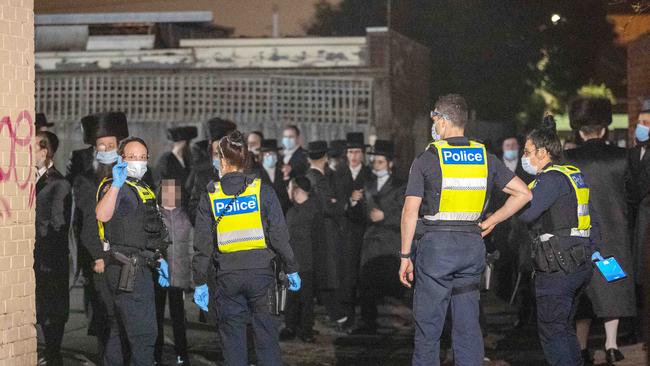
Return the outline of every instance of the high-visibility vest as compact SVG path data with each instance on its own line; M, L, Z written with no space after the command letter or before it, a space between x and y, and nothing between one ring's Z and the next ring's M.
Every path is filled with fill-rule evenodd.
M142 201L146 205L150 204L153 205L157 205L156 200L155 193L146 185L138 184L138 181L128 179L124 182L133 189L134 189L138 196ZM105 234L104 223L98 220L97 222L98 226L98 231L99 237L102 242L106 242ZM104 188L105 184L112 180L112 178L104 178L101 182L99 186L98 190L96 194L96 201L99 202L99 196L101 192Z
M264 231L262 223L260 201L261 179L256 179L233 201L234 195L228 195L223 192L220 182L216 182L214 192L208 192L213 216L215 218L218 248L220 252L226 253L267 248ZM218 219L223 214L222 219Z
M479 221L485 206L487 191L487 180L488 174L487 155L484 145L473 141L469 141L469 146L458 146L450 145L445 139L432 143L438 154L442 176L442 182L438 212L432 216L425 216L425 219L433 221Z
M570 236L583 237L590 237L590 228L591 228L589 208L589 199L590 191L585 182L584 177L580 170L577 167L569 165L553 165L545 169L541 172L544 173L551 171L558 171L567 177L575 193L577 201L577 215L578 223L577 227L570 229ZM529 186L532 190L537 183L537 180L532 181Z

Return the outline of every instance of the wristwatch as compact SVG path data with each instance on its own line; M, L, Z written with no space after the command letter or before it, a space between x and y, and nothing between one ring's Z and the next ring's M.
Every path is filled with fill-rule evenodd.
M400 258L405 259L409 259L411 258L411 254L410 252L408 253L402 253L400 250L399 254Z

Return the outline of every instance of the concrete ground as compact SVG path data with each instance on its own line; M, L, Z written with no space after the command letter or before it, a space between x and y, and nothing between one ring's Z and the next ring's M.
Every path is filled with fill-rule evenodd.
M399 301L388 300L380 308L380 330L377 336L352 336L339 333L324 325L326 321L323 308L317 307L316 329L319 333L315 344L306 344L300 341L282 342L283 359L287 365L303 366L318 365L406 365L410 363L414 332L410 309ZM483 295L486 317L486 355L491 361L485 365L514 365L541 366L546 364L539 345L534 324L516 330L512 325L515 319L515 311L490 293ZM95 338L86 335L87 323L82 304L82 288L76 287L71 290L71 313L66 328L63 346L66 365L98 365ZM198 322L198 310L191 300L191 296L186 296L186 309L188 321L188 340L190 357L192 365L223 365L217 334L211 327ZM645 365L645 352L640 344L620 346L627 359L617 364L622 366ZM165 322L165 362L169 365L175 364L171 323ZM603 346L602 329L596 328L590 342L597 349ZM595 355L597 363L604 364L604 351L597 351ZM444 364L454 365L448 353ZM449 349L449 341L443 341L443 349Z

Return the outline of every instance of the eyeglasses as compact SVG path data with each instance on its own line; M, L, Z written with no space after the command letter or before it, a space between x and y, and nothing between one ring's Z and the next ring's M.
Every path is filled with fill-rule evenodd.
M144 161L148 160L149 156L150 155L146 154L144 155L132 155L124 156L124 159L130 161Z
M451 120L449 116L447 114L436 111L431 111L430 114L430 118L432 119L436 117L439 117L445 119L449 121Z
M527 157L535 152L545 148L541 147L543 148L535 148L535 149L531 151L526 149L523 150L523 155Z

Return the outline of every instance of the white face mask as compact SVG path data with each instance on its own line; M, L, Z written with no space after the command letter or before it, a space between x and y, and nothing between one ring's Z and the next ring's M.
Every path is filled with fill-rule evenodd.
M521 159L522 167L528 174L532 175L536 175L537 173L537 169L533 166L531 165L530 160L528 157L522 157Z
M442 138L440 134L438 134L438 133L435 126L436 126L436 123L433 123L431 130L431 135L434 141L438 141L442 140Z
M373 174L379 178L382 178L388 175L389 174L388 170L384 169L380 170L373 170Z
M147 170L147 161L128 161L127 164L127 176L130 177L137 179L142 179L142 177L146 174Z

